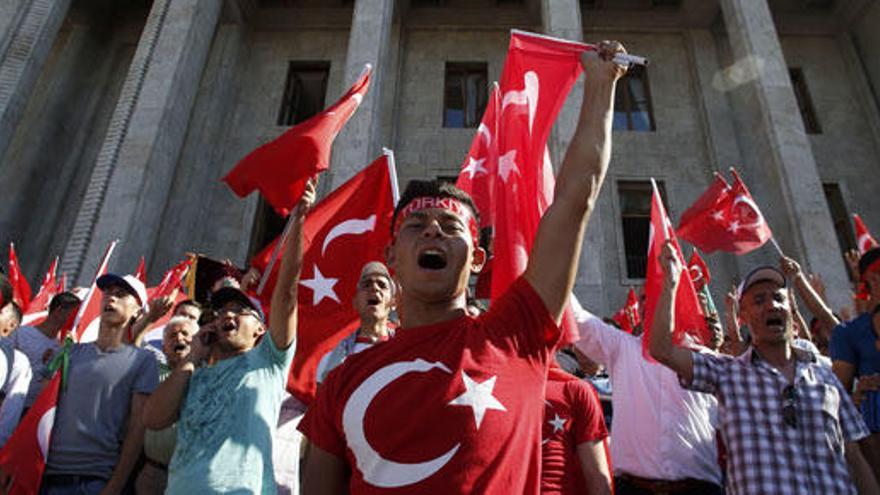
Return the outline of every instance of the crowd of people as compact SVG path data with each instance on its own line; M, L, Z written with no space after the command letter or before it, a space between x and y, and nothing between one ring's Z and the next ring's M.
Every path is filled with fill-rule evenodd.
M135 276L106 274L96 280L102 296L97 340L67 345L59 338L81 301L73 291L55 295L41 324L25 327L7 281L0 277L0 387L0 446L4 445L58 368L56 356L66 352L66 378L59 396L39 492L45 494L359 493L780 494L880 494L880 247L850 259L859 296L848 314L830 309L821 282L785 256L777 266L755 266L727 296L722 315L703 297L703 310L715 337L707 344L673 344L676 296L684 267L670 243L659 256L665 279L647 337L638 323L629 332L588 311L572 295L584 232L609 166L614 86L626 70L611 60L623 47L610 41L581 57L587 75L578 125L557 177L554 201L544 215L524 273L487 309L467 296L470 279L488 260L478 235L479 213L468 195L446 182L411 181L396 206L385 261L363 266L353 303L361 324L319 362L318 393L297 426L306 440L279 455L278 426L286 400L285 384L296 349L298 288L303 254L303 221L316 196L312 181L294 211L268 313L252 295L257 276L216 280L208 303L162 297L150 300L143 282ZM572 344L564 343L561 320L570 300L580 337ZM145 330L170 312L159 350L145 343ZM0 471L0 493L21 473ZM814 317L808 324L795 302L800 299Z

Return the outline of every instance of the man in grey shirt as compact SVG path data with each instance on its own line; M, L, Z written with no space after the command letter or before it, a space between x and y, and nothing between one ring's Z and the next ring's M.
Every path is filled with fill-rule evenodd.
M143 283L133 276L122 277L108 274L99 278L97 284L103 292L98 338L95 342L73 345L66 387L59 395L56 417L40 493L48 495L114 493L121 493L137 461L143 446L144 428L141 417L145 401L157 385L158 373L155 358L147 351L122 343L126 331L146 301L146 292Z

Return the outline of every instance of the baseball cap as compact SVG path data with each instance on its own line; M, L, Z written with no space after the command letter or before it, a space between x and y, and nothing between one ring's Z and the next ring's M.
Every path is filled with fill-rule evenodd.
M760 282L771 281L783 288L787 286L786 276L780 270L768 265L764 265L754 269L747 274L737 288L737 300L741 301L744 293L753 285Z
M864 277L867 272L871 269L880 258L880 247L876 247L869 250L862 255L859 260L858 267L860 276Z
M211 308L215 310L219 310L227 303L233 301L237 302L255 311L260 321L265 322L265 315L261 305L255 298L250 297L238 288L232 287L223 287L212 293L210 303Z
M145 286L138 278L133 275L120 276L115 274L105 274L98 278L96 282L99 289L104 290L114 285L122 287L135 296L142 307L145 307L147 303L147 294Z

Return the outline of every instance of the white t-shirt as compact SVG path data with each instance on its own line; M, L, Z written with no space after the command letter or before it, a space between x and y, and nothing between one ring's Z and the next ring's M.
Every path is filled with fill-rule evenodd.
M44 381L51 378L46 366L50 359L60 347L58 340L47 338L38 328L31 326L22 326L10 335L9 339L15 348L25 354L29 362L33 376L25 402L25 407L31 407L44 385Z
M16 349L13 353L13 361L6 385L2 391L3 395L2 404L0 404L0 448L4 445L15 429L21 417L28 388L31 382L32 375L30 366L27 357L21 352ZM0 358L6 360L5 353ZM5 364L7 370L9 365Z

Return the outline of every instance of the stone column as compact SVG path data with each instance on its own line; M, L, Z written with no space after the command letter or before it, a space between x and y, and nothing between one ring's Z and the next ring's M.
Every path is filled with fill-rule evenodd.
M743 173L772 228L778 241L789 255L799 259L805 270L817 272L825 279L833 308L845 305L849 284L812 150L802 120L790 80L786 63L767 0L720 0L734 63L752 69L736 82L737 101L746 127L754 145L747 157L750 166ZM759 255L764 262L777 258L769 246Z
M358 110L336 139L333 152L331 169L328 177L321 182L328 184L328 191L333 189L350 178L379 155L382 146L389 144L378 142L381 136L381 119L384 85L390 62L390 35L394 12L394 0L356 0L352 20L346 60L344 89L346 89L357 79L366 63L373 64L373 72L369 91Z
M2 0L0 8L0 157L5 153L41 70L70 6L70 0Z
M120 239L111 267L124 271L131 270L140 255L150 253L156 241L181 148L188 129L190 115L223 3L213 0L154 0L89 183L88 188L63 257L62 268L80 282L88 282L109 240Z

